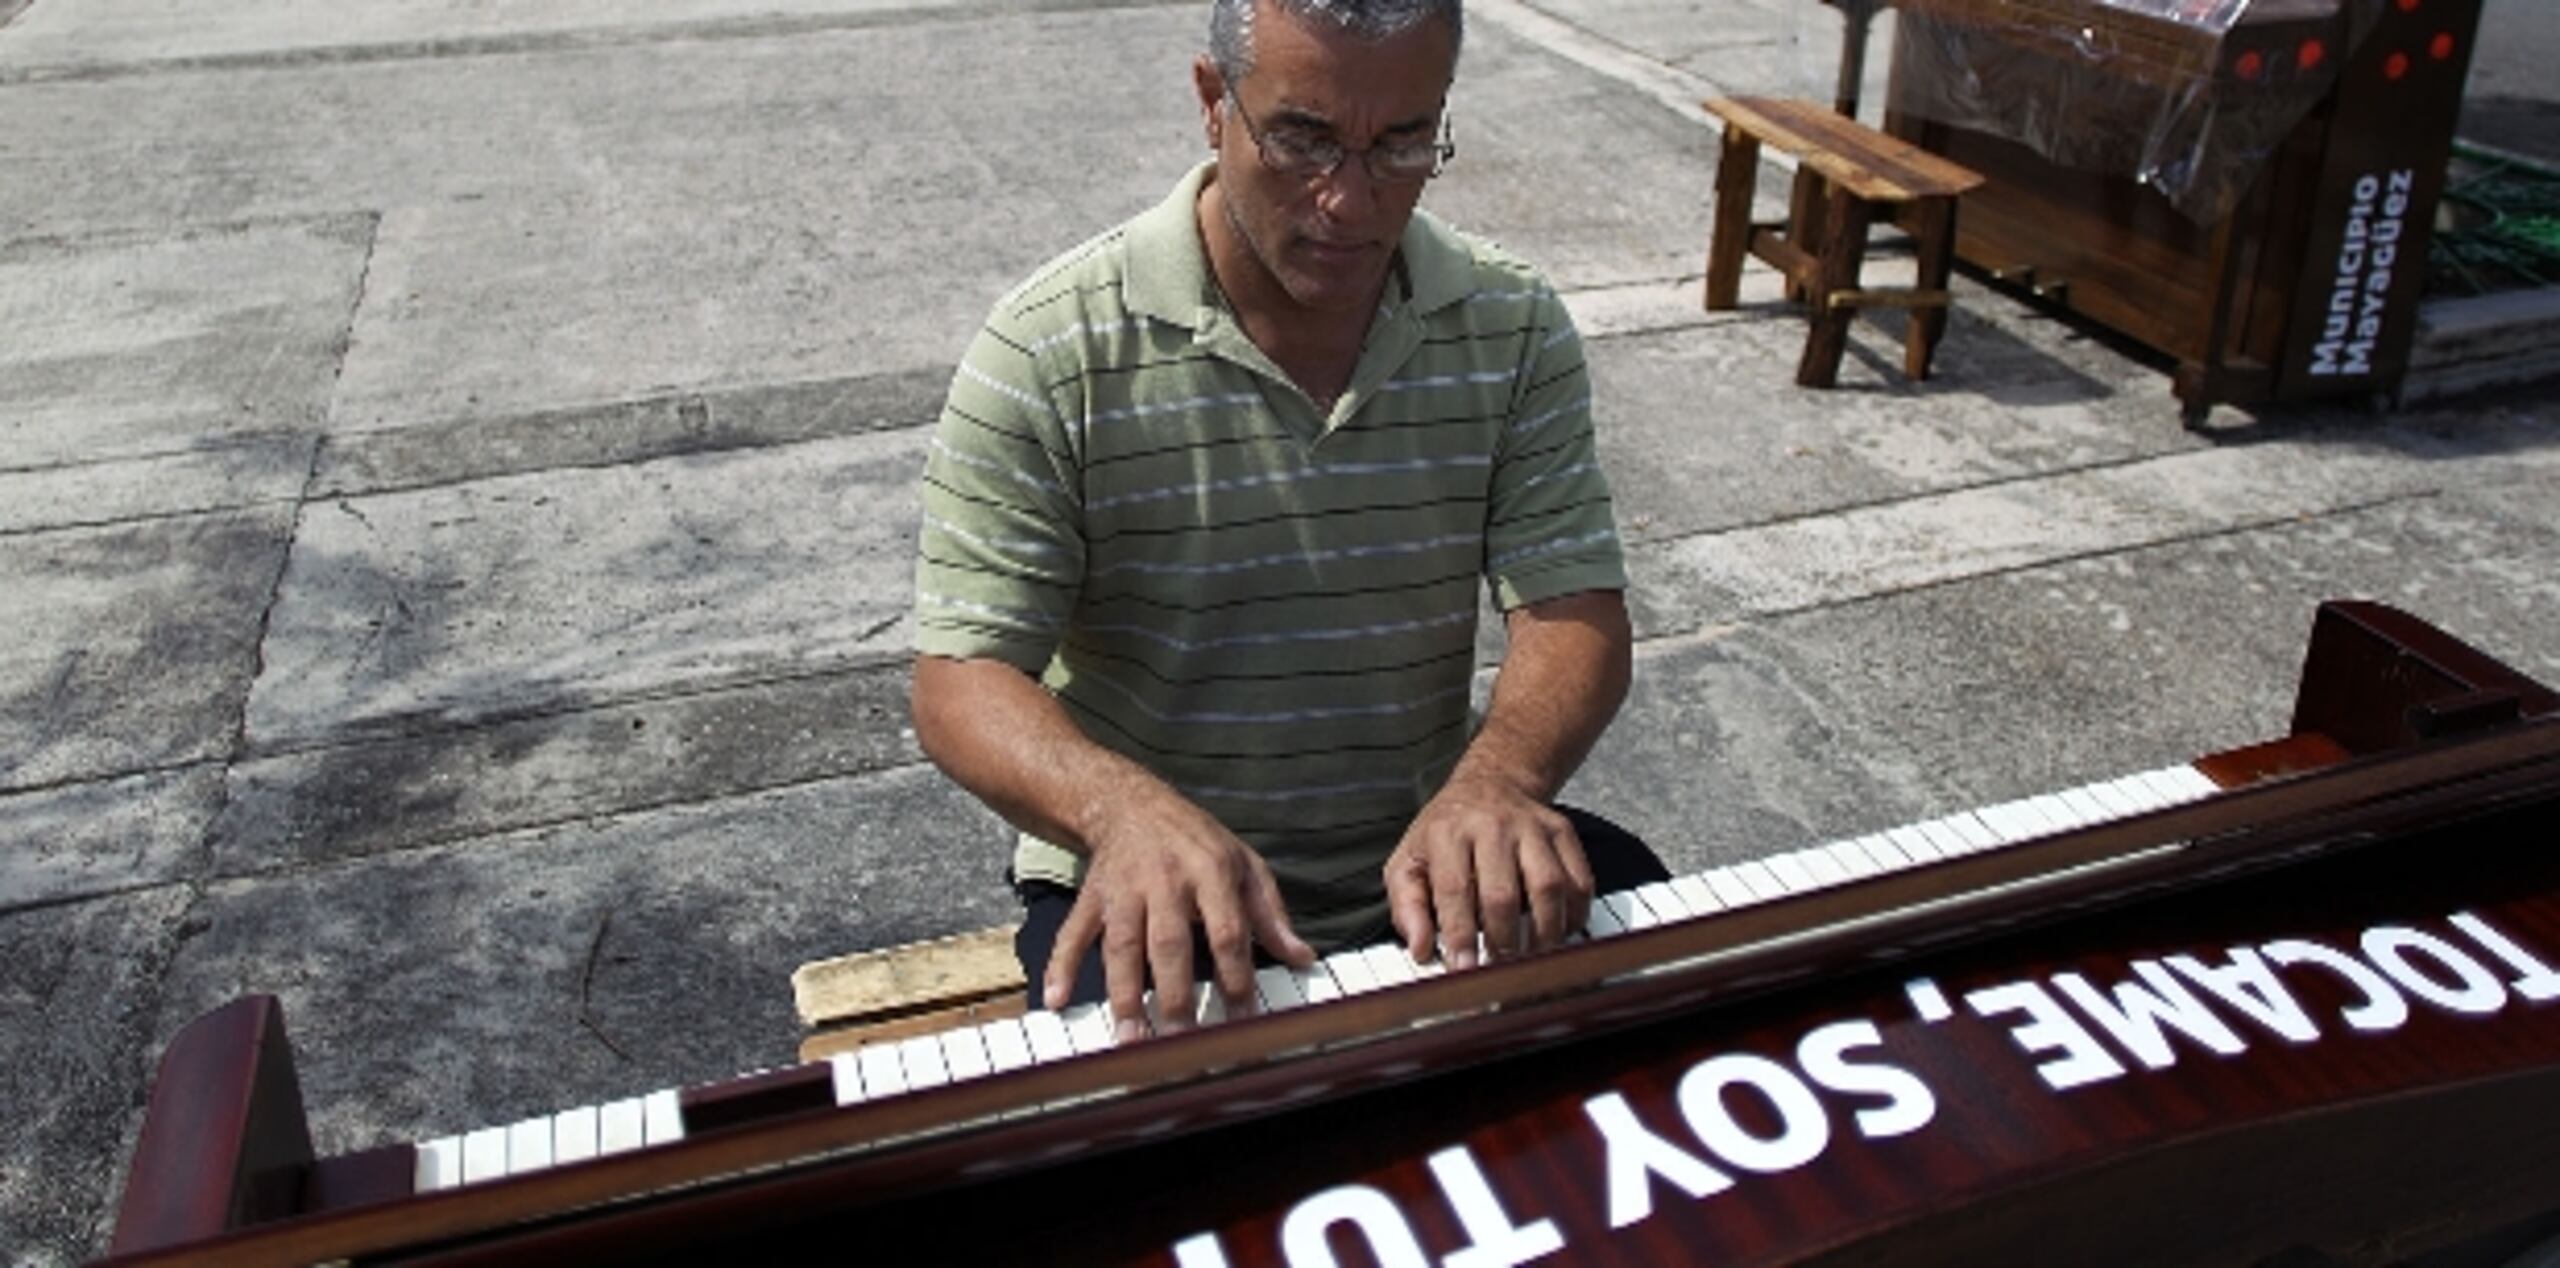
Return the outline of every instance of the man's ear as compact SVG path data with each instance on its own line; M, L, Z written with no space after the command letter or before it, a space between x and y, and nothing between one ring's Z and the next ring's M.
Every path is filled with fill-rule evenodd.
M1221 138L1222 121L1220 108L1227 91L1223 78L1211 58L1204 53L1196 56L1192 69L1195 92L1202 114L1205 137L1211 149L1218 148Z

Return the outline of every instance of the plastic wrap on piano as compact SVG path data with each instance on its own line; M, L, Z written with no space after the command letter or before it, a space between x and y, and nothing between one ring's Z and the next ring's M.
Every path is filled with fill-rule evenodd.
M2054 164L2134 181L2157 192L2192 221L2211 224L2231 212L2275 149L2330 91L2356 40L2388 0L1897 0L1891 109L1909 119L1973 131L2021 144Z

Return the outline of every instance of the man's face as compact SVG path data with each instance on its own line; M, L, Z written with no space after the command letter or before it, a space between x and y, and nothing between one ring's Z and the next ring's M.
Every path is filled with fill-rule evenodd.
M1436 17L1380 42L1363 41L1320 21L1303 22L1266 3L1258 9L1253 32L1253 66L1237 83L1224 83L1209 69L1198 82L1219 158L1217 179L1226 217L1251 261L1300 308L1362 316L1375 299L1422 188L1421 180L1381 181L1373 177L1363 154L1369 147L1426 144L1435 138L1456 58L1451 29ZM1311 177L1276 172L1264 159L1254 134L1276 155L1292 140L1328 140L1350 152L1330 174Z

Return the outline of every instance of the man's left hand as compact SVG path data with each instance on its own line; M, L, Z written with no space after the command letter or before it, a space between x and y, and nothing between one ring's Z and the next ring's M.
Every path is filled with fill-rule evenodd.
M1428 961L1435 951L1452 970L1474 966L1478 958L1478 934L1492 959L1553 947L1584 924L1595 885L1584 851L1569 821L1554 808L1496 780L1462 775L1443 787L1410 826L1385 866L1385 883L1393 922L1416 962Z

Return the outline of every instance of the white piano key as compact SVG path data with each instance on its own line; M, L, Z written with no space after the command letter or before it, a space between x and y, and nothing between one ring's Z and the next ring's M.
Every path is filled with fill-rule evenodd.
M1035 1010L1025 1014L1022 1020L1033 1061L1042 1064L1075 1056L1075 1049L1061 1014L1047 1010Z
M1771 874L1791 893L1802 893L1822 886L1795 851L1767 857L1763 861Z
M1289 970L1295 987L1304 1003L1310 1005L1329 1002L1344 997L1341 986L1320 960L1316 964L1305 970Z
M955 1083L981 1077L992 1072L992 1061L975 1027L953 1027L939 1033L945 1066L951 1081Z
M1612 895L1603 895L1595 898L1589 909L1585 932L1594 940L1618 935L1628 931L1628 924L1624 905L1609 901Z
M1736 877L1731 867L1719 867L1703 872L1702 877L1716 897L1729 909L1751 906L1759 901L1756 895Z
M1929 820L1917 825L1921 835L1945 857L1955 857L1971 852L1973 847L1959 829L1948 819L1941 818Z
M840 1107L857 1104L867 1099L860 1076L860 1061L857 1053L847 1052L830 1055L827 1059L830 1067L831 1082L835 1103Z
M1694 914L1688 904L1668 882L1648 882L1633 891L1636 900L1650 909L1659 921L1674 922L1688 919Z
M463 1137L462 1179L465 1184L501 1178L506 1174L508 1128L501 1126L476 1129Z
M636 1149L646 1143L644 1103L638 1098L630 1098L606 1103L601 1107L599 1115L599 1152L608 1155Z
M2116 814L2138 813L2149 801L2140 781L2133 776L2120 776L2087 785L2085 790Z
M1820 847L1851 880L1876 875L1880 870L1875 860L1854 840L1844 840L1830 843Z
M1915 826L1904 825L1890 829L1883 835L1915 863L1923 864L1941 861L1945 856L1943 851Z
M642 1097L643 1131L644 1142L650 1146L680 1141L684 1136L678 1090L663 1089Z
M1214 979L1195 983L1192 1022L1195 1026L1214 1025L1227 1019L1230 1011L1223 991Z
M554 1160L554 1125L549 1115L514 1122L507 1127L507 1173L512 1176L550 1168Z
M950 1080L939 1036L927 1034L910 1037L896 1042L900 1062L904 1069L907 1088L912 1091L943 1085Z
M1058 1014L1076 1055L1089 1055L1110 1050L1117 1045L1117 1021L1106 1003L1074 1005Z
M1946 817L1945 821L1954 828L1972 850L1978 850L1996 847L2002 843L1998 834L1993 830L1973 810L1966 810Z
M1765 864L1755 858L1731 866L1735 878L1759 901L1771 901L1786 896L1786 890L1769 871Z
M2132 777L2155 798L2162 807L2177 806L2189 800L2179 783L2159 769L2137 773Z
M591 1159L598 1154L598 1109L594 1106L582 1106L558 1113L553 1117L554 1155L556 1161L563 1164Z
M424 1193L450 1188L462 1183L464 1143L461 1136L447 1136L419 1143L416 1148L413 1187L416 1192Z
M2066 831L2081 827L2085 820L2059 794L2044 794L2029 799L2030 807L2046 821L2051 831Z
M1030 1041L1020 1018L1003 1018L981 1025L978 1030L994 1071L1001 1072L1022 1068L1033 1063Z
M2033 807L2033 797L2023 797L1987 808L1982 813L1987 823L2001 831L2011 844L2047 835L2052 829L2042 814ZM1998 819L1993 818L1993 811L1998 812Z
M2064 790L2056 795L2072 810L2078 815L2079 823L2084 826L2108 821L2117 817L2097 800L2088 788L2074 788Z
M1418 979L1417 967L1401 945L1394 943L1383 943L1364 949L1361 955L1370 973L1382 987L1409 983Z
M1303 994L1297 987L1295 974L1284 966L1275 965L1258 969L1254 976L1263 1009L1267 1012L1282 1012L1302 1006L1305 1002Z
M2109 782L2108 787L2134 808L2134 812L2141 813L2159 809L2167 804L2158 792L2145 780L2138 775L2127 775Z
M1356 950L1325 957L1321 963L1334 979L1345 995L1364 994L1378 989L1380 985L1363 955Z
M2151 773L2154 783L2163 786L2164 792L2181 803L2214 795L2222 790L2214 781L2190 764L2182 764Z
M1724 910L1724 904L1715 894L1701 874L1684 874L1670 883L1694 916L1703 916Z
M887 1041L863 1045L858 1051L862 1081L867 1096L874 1100L902 1094L906 1091L906 1079L903 1060L896 1041Z
M1847 872L1826 847L1810 847L1794 853L1798 863L1806 872L1814 887L1825 888L1842 884L1849 880Z
M2109 818L2125 818L2140 813L2143 808L2126 795L2122 789L2120 780L2111 780L2089 785L2085 790L2092 799L2105 810Z
M1595 896L1594 907L1605 906L1616 918L1619 925L1628 932L1652 927L1662 922L1656 914L1627 891Z
M1976 813L1998 837L2001 845L2009 845L2043 835L2046 829L2041 817L2032 813L2022 799L1981 808Z
M1868 854L1879 872L1889 873L1899 871L1913 866L1913 860L1883 834L1872 834L1858 839L1853 843Z

